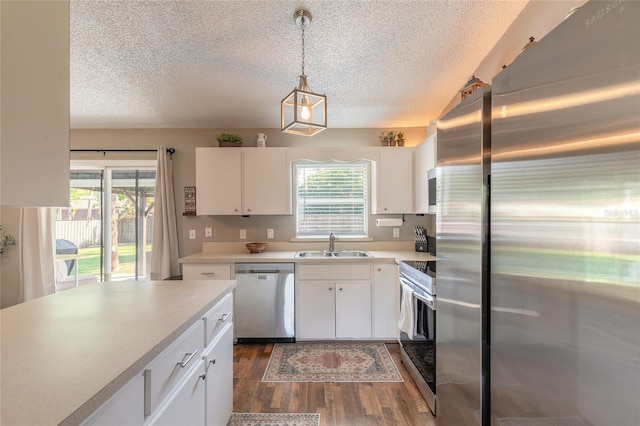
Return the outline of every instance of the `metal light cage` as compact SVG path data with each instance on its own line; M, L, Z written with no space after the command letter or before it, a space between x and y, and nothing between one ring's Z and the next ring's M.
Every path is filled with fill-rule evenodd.
M327 128L327 109L326 96L307 91L302 90L298 88L294 88L287 97L282 100L281 105L281 131L297 135L312 136ZM306 105L309 109L310 115L308 119L302 118L301 113L304 100L306 100Z

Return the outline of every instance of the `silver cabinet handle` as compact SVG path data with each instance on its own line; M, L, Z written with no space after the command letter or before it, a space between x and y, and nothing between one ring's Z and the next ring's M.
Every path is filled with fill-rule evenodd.
M333 290L333 287L329 287L329 291Z
M144 374L144 415L147 416L151 414L151 374L152 370L148 369L144 369Z
M210 365L214 365L216 363L216 359L214 358L210 360L209 361L205 366L205 373L207 373L210 366ZM202 357L205 358L206 360L206 357Z
M339 291L342 291L344 289L341 287L340 286Z
M189 363L195 356L198 352L197 348L194 352L190 353L186 353L185 356L183 357L183 361L177 363L176 365L180 366L182 368L186 367ZM185 362L184 357L186 357L188 357Z
M227 319L231 314L232 313L226 313L222 315L221 318L218 319L218 321L223 322L225 322Z
M207 379L206 378L206 374L204 373L200 375L199 378L203 380Z
M214 276L217 274L214 272L201 272L200 274L204 276Z

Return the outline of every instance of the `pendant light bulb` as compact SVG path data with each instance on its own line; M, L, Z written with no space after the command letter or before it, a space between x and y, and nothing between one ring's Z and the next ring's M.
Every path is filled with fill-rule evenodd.
M302 98L300 115L302 119L307 120L311 117L311 113L307 97L303 96Z

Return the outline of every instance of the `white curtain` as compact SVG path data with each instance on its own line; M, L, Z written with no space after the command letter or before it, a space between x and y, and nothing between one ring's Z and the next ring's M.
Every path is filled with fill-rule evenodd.
M55 252L53 227L55 218L55 210L51 208L24 208L20 209L20 220L18 244L19 248L20 282L19 302L23 302L38 298L46 295L55 293Z
M151 280L160 280L180 274L177 231L172 171L172 163L170 155L164 146L159 146L157 156L157 163L154 208L153 233L151 261Z

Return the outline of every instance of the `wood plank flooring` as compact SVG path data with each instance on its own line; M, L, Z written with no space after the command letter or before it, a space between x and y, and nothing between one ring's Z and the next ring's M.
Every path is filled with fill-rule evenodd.
M399 348L397 344L386 344L405 382L388 383L384 382L368 383L306 383L296 382L278 383L261 381L269 360L274 344L239 344L234 346L234 412L273 413L320 413L320 426L411 425L435 426L435 420L400 360Z

